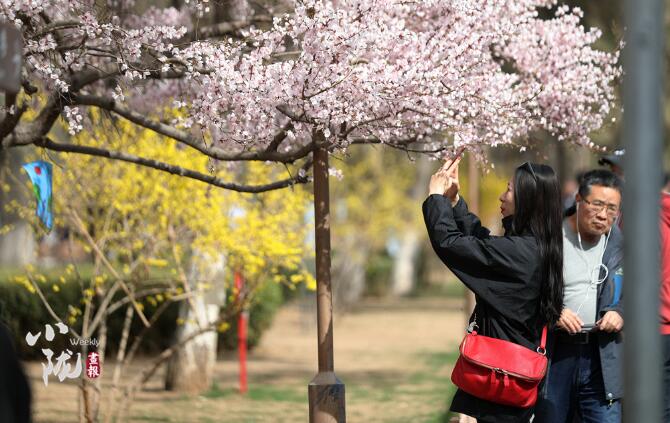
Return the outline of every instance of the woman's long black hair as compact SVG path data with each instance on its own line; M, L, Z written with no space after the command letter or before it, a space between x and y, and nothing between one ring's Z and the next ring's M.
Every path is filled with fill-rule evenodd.
M544 283L541 285L540 298L540 315L547 324L554 324L558 319L563 307L563 293L564 289L563 274L563 246L562 223L563 213L559 182L555 172L550 166L526 162L516 169L514 177L514 203L515 209L512 226L513 233L520 234L530 232L538 241Z

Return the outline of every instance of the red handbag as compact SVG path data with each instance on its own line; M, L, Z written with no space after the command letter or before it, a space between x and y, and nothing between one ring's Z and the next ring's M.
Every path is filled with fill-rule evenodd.
M542 330L541 344L535 351L509 341L478 335L474 328L469 329L460 346L460 355L452 372L451 377L452 382L462 390L476 397L496 403L518 407L526 408L534 405L537 399L538 385L545 375L547 366L547 360L545 347L547 332L546 325Z

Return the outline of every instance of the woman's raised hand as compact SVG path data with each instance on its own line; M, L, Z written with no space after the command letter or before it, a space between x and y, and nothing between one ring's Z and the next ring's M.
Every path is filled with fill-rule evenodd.
M449 199L454 206L459 200L459 195L458 195L460 187L459 178L459 164L461 160L461 156L459 154L455 159L451 159L446 161L444 167L449 179L448 180L446 188L443 195Z
M431 178L429 189L429 194L439 194L449 198L453 205L458 201L459 181L458 167L461 159L460 154L456 157L451 159L447 159L443 165Z

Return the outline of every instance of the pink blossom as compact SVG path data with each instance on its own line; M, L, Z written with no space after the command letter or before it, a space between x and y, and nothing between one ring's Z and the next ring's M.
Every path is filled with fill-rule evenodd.
M312 141L314 133L322 133L333 148L345 149L353 142L379 142L397 145L418 140L424 150L439 153L461 145L478 154L483 146L496 146L515 143L542 128L560 139L587 146L591 144L589 134L610 120L614 103L614 85L621 73L617 53L604 52L592 47L601 35L598 29L585 29L580 25L581 10L560 6L550 20L538 17L538 8L556 6L556 0L420 0L409 2L398 0L296 0L291 14L276 15L269 29L263 30L253 26L241 30L246 38L199 39L188 32L195 30L194 19L207 12L209 1L191 1L185 9L151 7L142 15L132 15L132 1L109 0L125 17L93 13L94 1L38 0L0 0L0 18L16 22L26 39L25 67L31 82L62 93L70 91L75 73L93 69L105 69L113 83L98 82L84 87L82 92L107 97L147 114L159 116L164 108L177 105L183 114L172 123L213 141L215 147L231 152L266 149L283 129L290 125L279 151L289 153ZM63 108L71 131L81 130L81 115L76 108ZM52 22L65 22L62 28L46 31L45 14ZM253 15L240 1L238 19L246 19ZM20 14L33 23L27 26L15 20ZM66 51L54 55L56 47Z

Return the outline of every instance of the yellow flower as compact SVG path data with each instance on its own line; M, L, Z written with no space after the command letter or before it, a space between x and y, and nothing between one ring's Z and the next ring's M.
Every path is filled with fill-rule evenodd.
M304 275L300 274L294 274L290 276L290 281L295 284L299 283L305 280L305 279Z
M277 275L275 282L292 284L305 283L303 259L313 253L306 241L313 231L313 225L305 220L306 213L312 206L312 194L307 186L299 185L292 188L253 195L216 188L200 182L142 167L96 157L62 153L56 153L63 166L54 172L54 191L60 194L53 199L54 214L64 220L55 223L75 227L70 211L76 211L95 242L124 276L130 278L130 269L137 269L137 276L148 276L138 281L138 290L143 282L169 279L171 283L179 283L182 270L188 274L193 264L203 272L192 284L200 283L199 289L208 289L212 283L230 285L233 271L241 270L248 288L254 291ZM80 133L72 140L80 145L109 148L182 166L199 172L210 173L210 159L199 152L123 120L113 122L102 118L99 112L92 111L90 117L95 123L90 131ZM238 164L234 171L220 165L213 171L216 176L228 181L243 180L247 184L261 185L285 178L287 173L296 174L298 165L285 165L250 162ZM84 300L91 300L107 280L105 275L96 275L83 293ZM185 292L181 287L174 290L166 285L165 291L147 300L147 304L159 303ZM3 206L12 206L18 216L34 216L34 205L11 201ZM87 240L74 230L74 245L93 255ZM71 263L58 279L61 285L71 281L76 269ZM225 258L225 269L218 269L216 275L210 275L211 265ZM274 269L286 269L295 274L289 282ZM35 291L27 278L16 281L30 291ZM169 110L165 115L178 117L180 112ZM35 267L26 267L26 274L35 274Z
M306 280L305 284L307 289L312 291L316 290L317 286L317 282L315 278L310 274L307 274L306 276Z
M167 260L151 258L147 258L149 259L146 259L146 264L150 266L159 267L166 267L168 264Z

